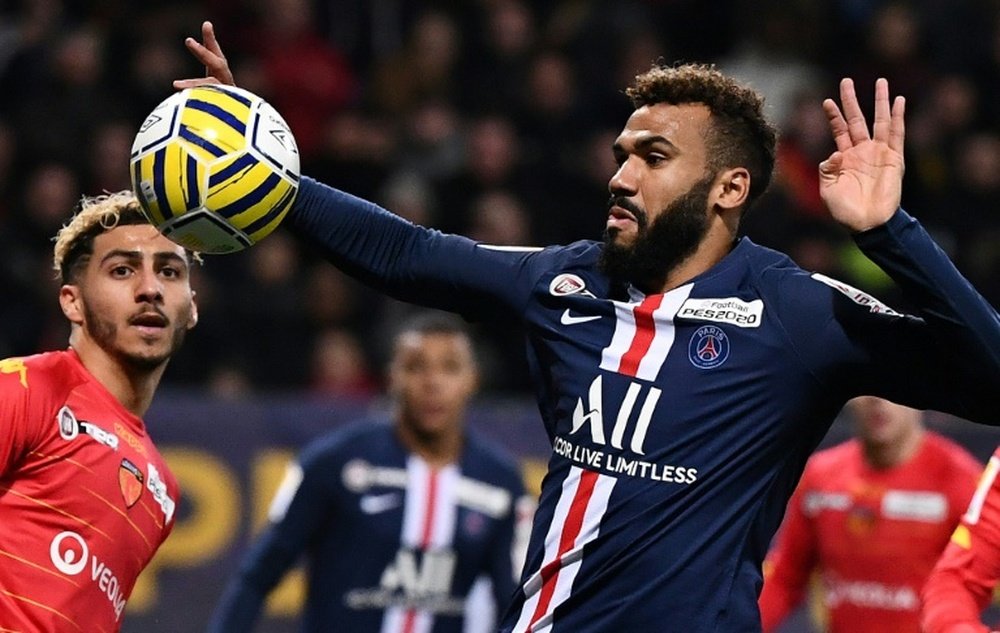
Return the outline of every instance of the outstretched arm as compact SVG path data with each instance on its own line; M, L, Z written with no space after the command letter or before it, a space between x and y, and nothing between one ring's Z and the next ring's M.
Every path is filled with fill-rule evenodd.
M222 51L214 32L214 25L209 21L203 21L202 26L202 35L203 43L198 42L195 38L189 37L185 39L185 45L188 49L206 68L206 77L176 80L172 83L175 89L181 90L202 85L215 84L235 85L235 81L227 60Z
M900 204L904 166L903 152L905 99L897 96L890 107L888 80L878 78L875 89L875 109L874 124L870 135L865 116L860 107L852 80L844 78L840 85L841 109L833 99L826 99L823 104L837 150L820 165L820 194L834 219L849 230L856 233L882 225L895 213Z

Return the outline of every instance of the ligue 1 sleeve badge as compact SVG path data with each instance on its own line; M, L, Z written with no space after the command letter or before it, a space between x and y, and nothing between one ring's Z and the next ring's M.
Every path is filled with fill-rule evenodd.
M706 325L696 329L689 342L688 351L689 359L694 366L700 369L712 369L721 365L727 360L730 352L730 343L728 337L721 328L713 325Z

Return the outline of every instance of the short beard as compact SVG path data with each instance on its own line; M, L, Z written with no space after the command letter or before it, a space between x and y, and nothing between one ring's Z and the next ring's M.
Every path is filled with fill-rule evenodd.
M162 366L181 345L187 332L186 328L177 328L174 332L170 347L165 353L152 355L134 354L127 353L115 345L118 337L118 327L113 323L101 318L84 301L83 308L85 320L84 326L91 339L110 356L114 358L126 368L142 372L149 372Z
M708 197L715 175L710 173L659 213L651 225L646 212L639 208L626 198L614 197L609 201L609 206L618 205L635 215L638 231L634 242L630 247L616 243L612 240L619 231L615 228L607 229L604 234L604 246L599 263L600 269L613 280L631 283L642 291L657 292L663 287L670 272L695 252L706 234L709 226L707 210Z

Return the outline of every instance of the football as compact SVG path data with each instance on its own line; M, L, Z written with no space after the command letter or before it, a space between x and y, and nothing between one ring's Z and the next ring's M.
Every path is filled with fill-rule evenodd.
M300 161L295 140L287 124L275 109L262 98L246 90L224 85L207 85L178 91L163 101L145 119L134 140L130 160L131 185L147 218L167 238L193 251L215 254L231 253L251 246L271 233L281 222L296 197L300 176Z

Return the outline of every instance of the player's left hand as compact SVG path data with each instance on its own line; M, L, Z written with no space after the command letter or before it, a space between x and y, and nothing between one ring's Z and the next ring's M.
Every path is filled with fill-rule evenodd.
M875 116L871 135L857 99L852 79L844 78L839 86L843 112L833 99L826 99L823 103L837 150L819 166L821 197L835 220L852 232L860 232L883 224L891 217L900 205L904 167L903 151L905 99L897 95L890 108L888 82L883 77L877 80L875 88Z
M189 37L185 39L185 45L188 49L206 68L206 76L201 78L175 80L172 85L178 90L212 84L236 85L233 74L216 38L213 24L209 21L204 21L202 25L202 38L204 43L200 43L194 38Z

